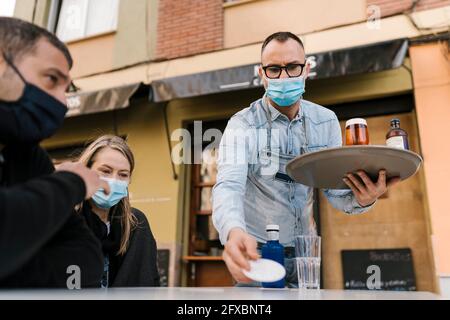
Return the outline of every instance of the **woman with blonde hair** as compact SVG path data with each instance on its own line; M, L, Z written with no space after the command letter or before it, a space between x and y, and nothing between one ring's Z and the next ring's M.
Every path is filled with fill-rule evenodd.
M126 142L122 138L112 135L103 135L90 144L80 156L79 161L83 163L88 167L98 172L102 179L106 180L110 186L111 192L107 195L101 190L97 191L92 198L81 204L79 208L80 213L84 216L89 227L101 243L105 260L104 273L101 282L102 287L124 287L159 286L159 276L157 268L157 252L156 243L145 215L137 209L131 207L128 192L128 188L135 165L133 153Z

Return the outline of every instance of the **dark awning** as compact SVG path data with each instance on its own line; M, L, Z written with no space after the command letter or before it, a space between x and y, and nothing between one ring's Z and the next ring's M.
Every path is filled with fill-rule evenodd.
M309 55L308 58L311 62L311 70L310 79L319 79L337 77L347 75L369 73L398 68L402 65L408 49L408 39L398 39L374 44ZM185 98L217 93L258 87L263 86L258 76L258 64L251 64L242 66L158 80L152 81L152 95L153 101L158 102L168 101L174 99Z
M78 116L78 115L95 113L125 108L129 106L129 101L132 95L135 94L141 85L140 83L133 84L117 87L97 91L74 93L68 94L67 98L68 110L67 117Z

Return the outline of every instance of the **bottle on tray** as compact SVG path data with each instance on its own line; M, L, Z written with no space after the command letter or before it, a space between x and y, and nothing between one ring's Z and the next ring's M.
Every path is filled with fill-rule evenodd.
M391 127L389 131L386 136L386 145L389 147L401 149L405 150L409 150L409 148L408 135L406 131L400 128L400 120L398 119L392 119L391 122Z

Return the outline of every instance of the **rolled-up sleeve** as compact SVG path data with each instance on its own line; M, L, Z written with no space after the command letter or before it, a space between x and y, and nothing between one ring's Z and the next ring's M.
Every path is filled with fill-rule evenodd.
M369 206L363 207L358 203L352 191L350 190L340 190L324 189L323 191L328 200L333 207L348 214L358 214L366 212L370 210L374 206L376 202ZM342 137L341 128L338 120L336 116L330 123L330 134L328 147L331 148L338 147L342 147Z
M222 137L219 148L217 180L212 192L213 214L213 222L219 234L222 245L226 243L230 230L234 228L240 228L246 232L246 227L244 213L244 200L247 177L251 140L252 142L251 130L244 120L237 116L233 116L229 121Z

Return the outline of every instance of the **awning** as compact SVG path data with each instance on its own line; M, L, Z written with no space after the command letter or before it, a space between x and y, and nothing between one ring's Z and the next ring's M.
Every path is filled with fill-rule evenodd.
M311 64L310 79L320 79L382 71L397 68L401 66L407 53L408 39L398 39L374 44L314 54L307 57ZM258 75L259 63L236 67L181 76L152 81L152 100L156 102L171 101L169 100L247 89L263 86Z
M69 110L66 116L67 117L77 116L83 114L88 114L114 110L117 109L122 109L128 107L130 98L134 95L141 85L141 83L135 83L133 84L101 90L88 92L72 93L68 94L67 99L68 108Z

